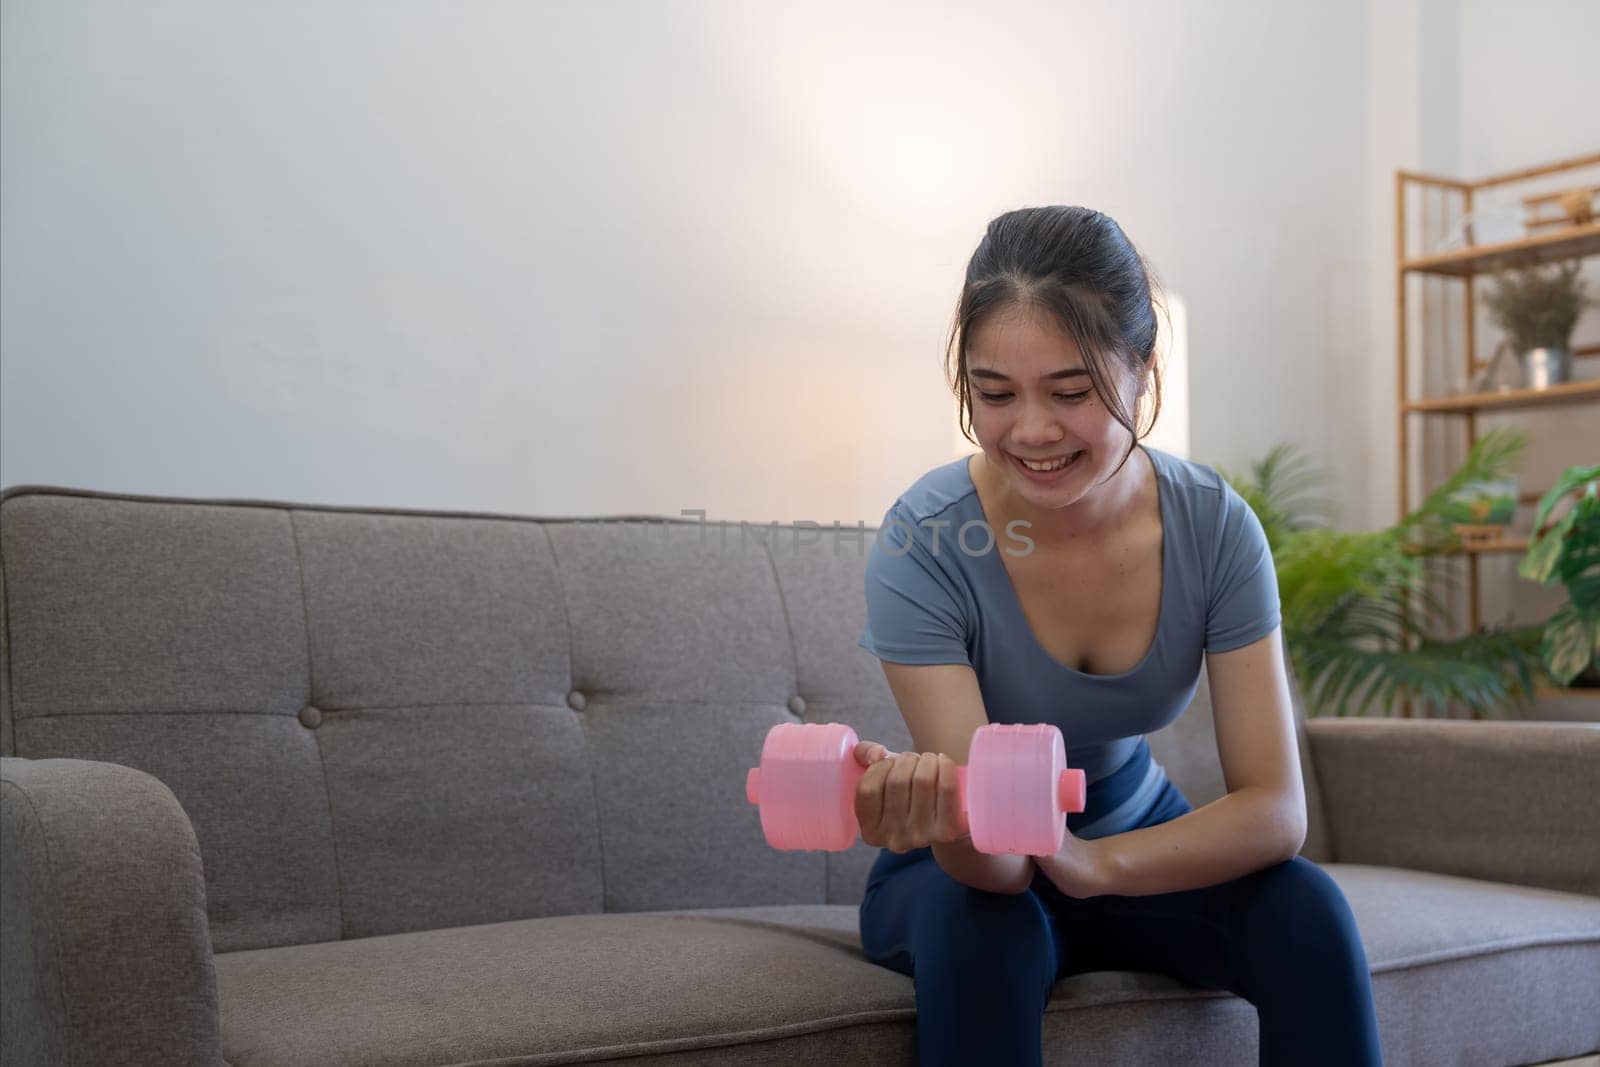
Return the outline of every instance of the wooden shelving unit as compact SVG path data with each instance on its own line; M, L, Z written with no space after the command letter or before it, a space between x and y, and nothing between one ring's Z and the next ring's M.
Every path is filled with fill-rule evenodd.
M1402 408L1406 413L1419 412L1446 414L1471 414L1478 411L1549 406L1587 402L1600 398L1600 379L1562 383L1543 389L1517 389L1495 392L1416 400L1403 403Z
M1441 201L1440 213L1453 211L1458 219L1472 211L1474 193L1575 171L1600 169L1600 152L1471 181L1408 171L1396 171L1396 307L1398 399L1399 511L1402 516L1413 506L1410 467L1413 440L1410 423L1414 417L1452 416L1460 420L1468 448L1478 439L1477 414L1516 410L1535 411L1577 405L1592 405L1600 414L1600 380L1578 380L1542 389L1521 388L1492 392L1455 395L1411 396L1408 356L1407 281L1415 277L1458 279L1463 288L1461 332L1464 350L1460 367L1469 382L1484 364L1476 358L1476 278L1503 269L1600 255L1600 221L1538 229L1522 238L1431 253L1408 249L1407 202L1409 192L1417 191L1425 206L1430 195ZM1473 632L1482 628L1479 561L1485 555L1526 552L1527 538L1510 536L1463 546L1455 552L1467 558L1468 624ZM1594 691L1543 690L1541 700L1558 699L1570 692L1581 700ZM1600 355L1600 346L1592 345L1573 349L1576 361ZM1573 185L1600 183L1600 178L1574 174Z
M1402 263L1402 271L1462 277L1505 269L1580 257L1600 253L1600 223L1592 223L1512 241L1478 246L1412 259Z

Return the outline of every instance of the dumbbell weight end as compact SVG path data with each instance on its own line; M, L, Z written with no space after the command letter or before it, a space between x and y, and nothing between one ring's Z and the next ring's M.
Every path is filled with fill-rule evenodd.
M1067 769L1062 771L1058 783L1058 806L1063 813L1076 813L1084 811L1086 807L1086 781L1083 770L1078 769ZM964 811L969 794L967 783L969 768L965 765L957 765L956 769L958 777L959 791Z

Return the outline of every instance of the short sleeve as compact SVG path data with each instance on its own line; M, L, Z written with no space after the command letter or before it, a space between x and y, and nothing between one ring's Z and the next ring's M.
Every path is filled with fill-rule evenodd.
M1275 566L1265 532L1255 512L1225 480L1222 484L1221 514L1212 551L1213 564L1207 589L1206 652L1220 652L1242 647L1270 634L1282 622Z
M961 594L954 581L913 534L913 526L891 508L869 554L865 571L866 624L857 645L883 660L909 664L971 664L966 635L968 628Z

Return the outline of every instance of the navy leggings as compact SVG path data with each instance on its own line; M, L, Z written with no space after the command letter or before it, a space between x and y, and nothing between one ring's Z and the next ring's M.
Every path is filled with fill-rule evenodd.
M1042 1015L1055 981L1070 975L1106 969L1166 974L1194 987L1228 990L1254 1004L1258 1013L1261 1065L1382 1065L1368 963L1353 915L1338 885L1318 866L1301 856L1217 886L1159 895L1067 898L1039 871L1028 891L1014 896L977 890L954 880L939 867L929 847L898 854L883 848L872 868L860 910L860 933L869 960L914 978L919 1065L998 1063L1035 1066L1042 1063ZM1141 827L1168 822L1193 809L1170 781Z

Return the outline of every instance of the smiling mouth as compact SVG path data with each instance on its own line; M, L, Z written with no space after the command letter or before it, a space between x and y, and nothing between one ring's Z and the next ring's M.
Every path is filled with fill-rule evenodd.
M1011 454L1011 457L1024 471L1033 476L1053 476L1073 467L1084 454L1083 449L1072 453L1047 460L1037 461L1029 460Z

